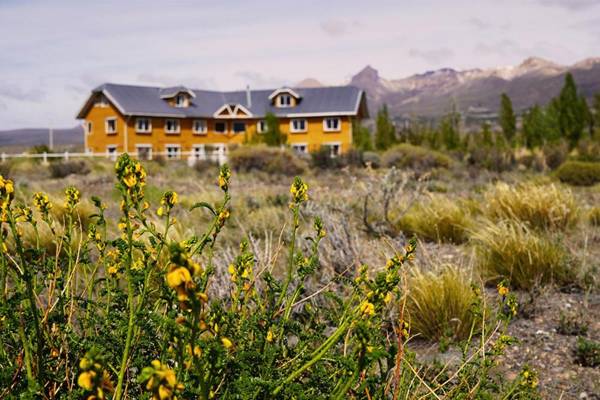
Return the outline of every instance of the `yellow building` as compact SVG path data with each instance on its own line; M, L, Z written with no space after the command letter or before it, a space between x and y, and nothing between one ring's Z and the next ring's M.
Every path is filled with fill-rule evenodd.
M307 88L281 88L274 90L252 90L229 92L194 90L181 86L166 88L124 85L106 83L93 90L89 98L76 117L84 122L85 148L87 152L115 154L123 152L136 153L142 158L152 158L152 154L163 153L169 158L181 158L183 153L200 160L210 154L224 155L232 144L241 144L266 131L265 117L269 112L277 116L281 132L287 135L288 144L297 152L306 153L327 146L333 156L343 153L352 146L352 121L368 116L365 92L353 86Z

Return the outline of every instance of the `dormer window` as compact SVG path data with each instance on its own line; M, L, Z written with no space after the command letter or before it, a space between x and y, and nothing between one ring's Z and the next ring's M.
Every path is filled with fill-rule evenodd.
M179 108L183 108L188 106L188 99L186 95L182 93L180 93L176 96L175 101L175 106Z
M291 107L292 102L292 98L291 95L287 94L282 94L278 96L278 107Z

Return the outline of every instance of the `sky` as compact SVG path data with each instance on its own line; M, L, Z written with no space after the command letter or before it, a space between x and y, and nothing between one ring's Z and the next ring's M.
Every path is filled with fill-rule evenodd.
M0 0L0 130L30 127L71 127L77 124L75 116L93 88L105 82L160 86L181 84L194 88L222 90L270 88L293 84L310 77L330 85L343 84L368 64L374 67L383 78L395 79L443 67L462 69L517 65L529 56L542 57L561 64L572 64L585 58L600 56L600 0L362 0L320 0L292 1L258 0L182 1Z

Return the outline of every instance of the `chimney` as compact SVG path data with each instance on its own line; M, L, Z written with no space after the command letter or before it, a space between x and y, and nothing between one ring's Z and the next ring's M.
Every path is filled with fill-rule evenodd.
M247 107L249 110L252 106L251 94L250 87L248 84L246 87L246 99Z

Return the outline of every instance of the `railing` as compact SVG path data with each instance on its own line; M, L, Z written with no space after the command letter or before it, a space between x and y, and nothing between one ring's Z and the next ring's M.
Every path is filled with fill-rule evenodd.
M227 160L226 152L215 152L181 151L177 153L159 152L147 151L149 152L132 152L127 154L133 157L144 160L151 160L157 157L164 157L166 161L179 160L187 160L188 165L192 166L199 161L206 161L218 163L220 165L224 164ZM48 163L50 159L62 159L66 161L77 158L89 159L92 158L104 158L112 160L116 160L120 153L114 152L95 153L89 152L66 152L60 153L15 153L11 154L3 153L0 154L0 161L4 162L10 159L28 158L31 159L41 159L44 164Z

